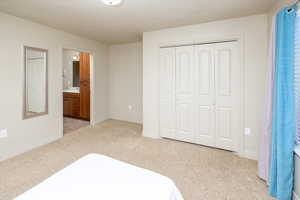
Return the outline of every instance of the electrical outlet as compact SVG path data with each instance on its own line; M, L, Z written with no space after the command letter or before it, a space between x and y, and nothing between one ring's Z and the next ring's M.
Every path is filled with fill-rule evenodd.
M249 128L245 128L245 135L251 135L251 129Z
M8 134L7 129L3 129L1 130L0 131L0 138L4 138L8 136Z
M133 106L132 105L128 105L128 109L131 110L132 110Z

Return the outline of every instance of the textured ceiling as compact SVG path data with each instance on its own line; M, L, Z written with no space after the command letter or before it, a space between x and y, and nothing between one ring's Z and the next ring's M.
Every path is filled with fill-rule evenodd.
M101 0L0 0L0 11L9 14L20 17L68 32L109 44L131 42L141 40L142 36L142 32L156 30L166 28L200 23L212 21L264 13L266 13L277 0L124 0L124 3L118 7L108 7L102 4Z

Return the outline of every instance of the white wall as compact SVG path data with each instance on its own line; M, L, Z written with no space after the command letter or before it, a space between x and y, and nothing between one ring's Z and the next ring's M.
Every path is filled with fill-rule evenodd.
M127 44L115 45L110 46L109 51L109 118L133 122L140 123L142 122L142 42L132 43ZM128 106L132 106L131 111Z
M181 27L143 33L143 128L144 126L143 135L147 137L159 138L158 103L158 90L159 46L173 44L189 44L202 41L215 41L221 38L239 38L242 46L242 54L244 54L243 65L245 73L244 78L245 89L244 92L244 126L252 129L251 135L243 137L241 155L253 159L257 159L261 126L262 113L265 93L266 71L267 65L268 23L268 19L267 15L252 16L234 19L202 24Z
M1 32L0 43L0 55L2 55L0 61L0 89L1 93L0 106L0 129L4 128L8 128L8 137L0 140L0 160L7 158L36 147L55 140L61 137L62 124L60 122L62 118L62 90L63 86L62 69L62 48L74 48L94 53L95 65L94 73L95 83L95 121L99 122L108 118L108 90L108 47L97 42L85 39L53 29L43 25L38 24L8 15L0 13L0 28ZM23 45L49 49L49 114L41 117L26 120L22 120L23 96L23 84L22 80L23 76L23 50L22 52Z

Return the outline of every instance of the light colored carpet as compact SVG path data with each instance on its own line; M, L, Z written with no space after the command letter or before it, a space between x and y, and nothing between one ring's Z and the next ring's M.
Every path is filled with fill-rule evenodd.
M91 122L82 120L66 117L64 117L63 124L63 130L64 134L67 134L79 129L90 125L90 123Z
M112 120L108 120L93 127L85 127L71 134L65 135L62 139L0 163L0 200L9 200L24 192L42 181L54 173L68 165L74 161L89 153L97 153L109 156L116 159L130 163L139 167L149 169L169 177L174 180L186 200L267 200L272 198L268 197L266 185L256 176L257 168L257 162L246 159L240 158L232 153L216 149L180 142L163 139L159 140L141 137L141 126L136 124Z

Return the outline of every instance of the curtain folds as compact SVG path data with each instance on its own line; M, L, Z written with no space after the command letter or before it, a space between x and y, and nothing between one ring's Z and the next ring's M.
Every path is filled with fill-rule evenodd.
M266 181L268 181L269 174L270 160L271 143L272 127L272 108L273 102L272 104L273 92L274 73L275 67L275 25L276 19L274 16L272 20L272 25L271 29L269 47L269 56L267 78L266 96L265 103L265 112L264 116L263 123L261 138L260 151L258 165L258 173L259 177Z
M294 91L294 50L296 7L294 6L282 9L276 16L276 39L275 64L273 97L272 116L272 132L271 153L269 177L269 185L270 183L269 191L271 195L279 200L292 200L293 178L294 166L293 159L293 155L296 127L296 121Z
M300 144L300 13L299 11L296 18L295 33L295 76L294 74L295 80L295 98L296 108L295 106L296 112L297 121L296 130L296 142L299 146Z

